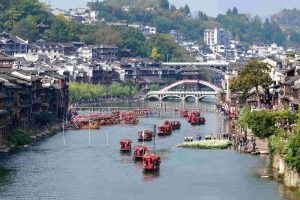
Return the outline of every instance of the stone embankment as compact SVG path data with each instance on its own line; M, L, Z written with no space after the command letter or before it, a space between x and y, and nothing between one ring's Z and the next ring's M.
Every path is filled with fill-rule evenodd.
M286 186L293 189L299 189L300 187L300 176L298 172L290 167L279 154L275 154L277 155L274 155L273 162L274 175L275 179L282 183Z

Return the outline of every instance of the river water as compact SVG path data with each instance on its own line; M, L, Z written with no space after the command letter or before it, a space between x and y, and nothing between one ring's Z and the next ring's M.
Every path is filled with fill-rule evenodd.
M120 125L108 127L102 127L98 130L91 130L89 143L89 130L66 131L64 135L60 133L52 137L36 143L29 147L0 158L0 200L94 200L98 199L109 200L121 200L125 199L136 200L160 199L169 200L197 199L210 200L282 200L295 199L292 193L273 180L262 179L255 174L258 169L268 167L268 158L263 156L253 156L246 154L240 154L233 150L200 150L176 148L175 145L181 143L184 136L192 136L196 134L206 135L224 131L224 119L213 111L214 105L204 103L199 106L206 111L201 113L206 117L207 124L203 126L192 126L178 116L142 118L137 126ZM171 136L162 138L157 136L156 143L156 153L160 155L162 160L161 168L158 173L143 173L142 163L135 163L130 155L119 153L119 140L123 138L130 138L134 141L134 145L138 144L136 134L139 129L151 129L154 124L162 124L165 119L174 119L182 121L182 129L173 132ZM167 108L180 107L178 103L168 103ZM153 149L153 142L145 142L145 145ZM192 103L183 106L194 107ZM156 107L155 103L149 105Z

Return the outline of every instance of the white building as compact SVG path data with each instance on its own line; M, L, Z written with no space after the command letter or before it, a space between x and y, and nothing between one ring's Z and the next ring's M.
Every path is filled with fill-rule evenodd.
M206 29L204 32L204 41L214 53L217 53L219 49L223 51L223 47L222 49L221 46L225 46L229 45L229 35L227 30L223 29L219 29L215 28L216 29Z
M97 19L98 15L99 15L99 11L91 11L89 12L91 19Z
M146 36L146 37L151 35L155 35L157 33L156 28L157 27L144 26L143 25L140 29L144 36Z

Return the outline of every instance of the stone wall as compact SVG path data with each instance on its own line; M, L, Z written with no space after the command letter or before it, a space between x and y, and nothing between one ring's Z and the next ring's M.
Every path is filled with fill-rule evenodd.
M275 154L273 160L274 176L278 181L283 182L284 185L291 188L298 189L300 188L300 176L298 172L287 165L287 164L279 154Z

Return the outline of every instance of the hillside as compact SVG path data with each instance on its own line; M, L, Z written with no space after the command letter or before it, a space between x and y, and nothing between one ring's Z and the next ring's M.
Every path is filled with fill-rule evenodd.
M300 31L300 9L293 8L295 9L285 9L278 13L273 15L272 18L277 23L283 28L283 29Z

